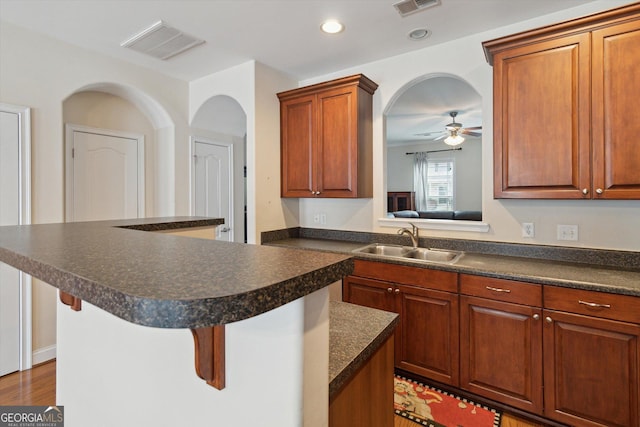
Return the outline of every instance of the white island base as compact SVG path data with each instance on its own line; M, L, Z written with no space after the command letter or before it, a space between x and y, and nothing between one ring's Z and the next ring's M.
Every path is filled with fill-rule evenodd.
M73 311L66 305L59 303L57 318L57 405L64 405L66 427L152 427L199 426L234 427L312 427L328 425L329 300L327 287L261 315L226 325L226 386L221 391L213 388L196 375L194 360L194 342L190 329L164 329L141 326L125 321L83 301L81 311Z

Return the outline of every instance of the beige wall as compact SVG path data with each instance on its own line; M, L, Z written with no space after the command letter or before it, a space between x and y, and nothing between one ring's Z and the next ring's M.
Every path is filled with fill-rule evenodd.
M153 141L167 149L155 151L157 168L154 178L156 188L155 201L152 205L154 214L173 214L176 209L182 208L176 189L188 182L188 174L176 177L176 162L174 144L178 141L188 147L187 109L188 105L188 83L157 74L153 71L90 52L2 22L0 26L0 101L32 108L32 223L62 222L64 218L64 130L63 101L74 93L88 87L105 84L139 99L149 122L158 123ZM33 286L33 341L34 361L38 361L38 354L53 354L56 342L55 329L56 289L36 280ZM86 120L97 120L88 110ZM111 118L103 117L108 125Z
M427 230L422 235L536 244L602 248L639 251L640 243L640 201L572 200L568 201L522 200L493 200L493 149L492 145L493 99L492 68L486 61L480 44L484 41L555 23L630 3L622 0L603 0L517 24L492 30L421 50L355 67L300 82L304 85L357 73L363 73L380 85L374 96L374 198L354 200L304 199L300 200L300 222L302 226L395 233L395 229L380 226L377 219L384 216L386 205L386 168L384 132L384 111L398 91L422 76L441 73L457 75L469 83L482 97L483 122L482 161L483 166L482 183L483 219L491 225L488 233ZM575 224L579 226L579 241L573 242L556 240L556 228L557 224ZM536 237L527 239L521 236L522 222L534 222ZM313 222L313 214L321 212L327 214L327 225L320 226Z
M63 120L65 124L80 125L100 129L120 131L144 135L145 157L145 200L146 216L154 216L153 212L155 188L156 152L155 131L152 125L140 110L128 101L118 96L102 92L89 91L77 93L66 99L63 104Z

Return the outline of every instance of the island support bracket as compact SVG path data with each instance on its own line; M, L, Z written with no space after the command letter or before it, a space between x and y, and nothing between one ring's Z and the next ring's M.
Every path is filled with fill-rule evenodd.
M194 338L195 348L195 362L196 372L198 376L206 381L210 385L221 391L225 386L225 325L216 325L216 326L191 329Z
M195 367L197 375L204 380L210 385L219 390L225 389L225 329L224 325L216 325L216 326L191 329L195 345ZM75 311L81 311L81 299L60 290L59 297L61 302Z

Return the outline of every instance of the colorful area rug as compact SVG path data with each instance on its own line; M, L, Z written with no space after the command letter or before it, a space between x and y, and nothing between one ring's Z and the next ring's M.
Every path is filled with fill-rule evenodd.
M395 413L420 425L430 427L500 427L501 413L497 410L473 403L467 399L463 399L448 392L396 375L394 380L395 384L394 391L394 405Z

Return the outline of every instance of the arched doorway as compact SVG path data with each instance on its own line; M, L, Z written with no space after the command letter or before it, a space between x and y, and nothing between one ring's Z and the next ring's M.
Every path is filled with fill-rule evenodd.
M246 208L246 114L238 102L229 96L219 95L208 99L197 111L191 125L191 152L192 156L191 171L191 211L193 215L225 217L225 226L218 227L216 239L239 242L246 242L247 231Z

